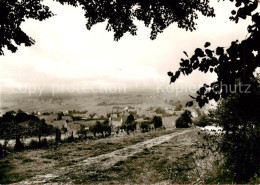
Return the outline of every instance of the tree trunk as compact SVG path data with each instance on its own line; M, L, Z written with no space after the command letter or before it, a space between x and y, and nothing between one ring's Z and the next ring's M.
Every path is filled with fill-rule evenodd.
M14 149L17 151L18 151L22 150L24 146L23 145L20 140L20 138L18 135L16 138L16 141Z
M39 133L38 138L39 145L41 142L41 135Z

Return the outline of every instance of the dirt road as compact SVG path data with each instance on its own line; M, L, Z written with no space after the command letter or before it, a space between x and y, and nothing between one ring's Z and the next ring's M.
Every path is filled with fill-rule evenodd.
M77 163L77 164L65 167L59 168L61 169L55 170L52 174L38 175L36 176L31 179L26 180L19 183L17 184L36 184L49 182L49 181L66 175L67 174L76 170L83 170L90 167L94 171L97 169L107 169L113 166L118 162L126 160L127 158L132 156L143 151L144 149L159 145L164 143L173 138L190 132L194 130L190 129L188 130L183 130L179 132L165 135L144 141L130 146L128 146L122 149L116 150L112 152L97 156L87 158L82 161Z

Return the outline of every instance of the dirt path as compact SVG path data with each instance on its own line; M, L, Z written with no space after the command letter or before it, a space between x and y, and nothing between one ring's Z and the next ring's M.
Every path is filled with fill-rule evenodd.
M179 131L181 132L169 134L158 137L141 142L112 152L94 157L90 157L74 165L69 166L60 168L56 170L51 174L39 175L36 176L31 179L26 180L19 183L17 184L35 184L44 183L56 178L66 175L66 174L74 171L77 169L82 170L89 167L94 170L99 169L107 169L113 166L117 163L125 160L129 157L141 152L146 148L151 148L151 147L159 145L173 138L190 132L194 130L190 129L189 130Z

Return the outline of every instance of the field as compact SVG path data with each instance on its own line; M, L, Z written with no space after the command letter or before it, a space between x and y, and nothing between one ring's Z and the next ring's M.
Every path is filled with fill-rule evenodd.
M200 131L196 129L174 129L163 131L154 131L144 134L138 133L127 136L113 137L95 140L91 140L74 143L66 143L59 146L57 150L53 149L48 149L32 150L11 154L6 158L1 161L1 171L2 177L0 183L13 183L20 182L21 184L28 183L36 183L56 182L82 184L101 184L143 183L148 184L160 182L163 183L203 183L208 177L219 155L209 155L202 146L204 142L203 135L199 133Z
M189 100L189 96L184 94L176 98L174 94L169 94L151 93L147 92L143 93L139 93L135 92L135 93L108 94L59 94L52 96L52 94L44 94L40 96L24 94L2 94L0 100L0 114L10 110L16 110L21 109L26 112L30 113L34 111L39 112L54 112L70 110L76 110L81 111L86 110L90 112L94 112L101 115L105 115L112 112L112 106L133 106L140 109L144 110L152 106L163 107L168 107L170 108L175 107L164 100L173 100L176 104L179 100L183 103L185 103Z
M177 183L194 183L215 182L212 174L216 174L215 161L218 161L220 156L216 153L213 154L210 147L206 147L208 142L204 140L204 134L200 134L200 130L194 128L186 129L175 129L174 125L170 129L151 131L147 133L135 132L128 135L126 133L99 139L94 138L83 141L66 142L59 145L57 148L53 147L47 149L27 150L21 152L11 153L0 161L0 184L13 183L18 183L22 184L31 183L35 184L60 182L64 183L81 184L112 184L135 183L139 184L164 183L168 184ZM66 111L70 110L85 111L105 116L117 107L133 107L139 116L151 114L155 114L155 109L159 108L172 111L179 103L184 104L190 99L186 94L177 98L170 94L146 93L129 93L125 94L107 94L63 95L52 96L52 95L33 96L23 95L1 95L1 113L11 110L17 111L19 108L28 113L35 112L52 112L55 114L60 111ZM177 119L179 115L175 114L165 118L170 118L172 122ZM75 121L70 121L67 125L74 125ZM195 112L195 106L188 109Z

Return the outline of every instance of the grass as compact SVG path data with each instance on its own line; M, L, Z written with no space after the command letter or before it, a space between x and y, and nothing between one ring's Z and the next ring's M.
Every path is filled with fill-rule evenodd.
M129 157L124 161L119 161L113 166L107 169L95 168L94 166L90 167L86 167L81 169L75 169L75 171L66 174L65 176L73 179L72 183L87 184L123 184L127 183L132 184L151 184L166 181L170 183L191 183L196 180L194 175L190 177L190 174L194 173L194 162L195 152L191 152L197 147L193 146L191 142L190 145L182 145L178 138L169 142L165 142L164 144L150 148L145 148L142 152ZM172 147L174 144L178 144L179 148L176 150ZM65 183L70 182L63 178L58 179ZM55 179L50 182L57 182L57 179ZM168 149L173 148L172 150Z
M6 160L1 160L0 163L0 184L8 184L21 181L25 179L29 178L32 176L22 173L11 172L15 169L15 165L10 162L9 158L4 159Z
M116 150L121 149L127 146L149 139L162 135L172 133L173 131L163 130L165 131L153 131L149 133L143 134L137 134L119 138L107 138L95 140L89 140L85 141L68 143L64 143L59 146L57 150L53 149L47 149L27 150L19 153L15 153L11 154L4 159L0 160L1 166L0 180L0 184L11 183L15 183L24 180L33 176L48 173L58 168L72 165L88 157L92 157L107 153ZM8 164L4 161L8 159ZM92 178L96 177L93 174ZM104 179L105 175L101 178Z
M201 147L203 142L203 134L198 135L195 131L186 135L176 137L173 139L160 145L145 149L141 152L129 157L123 161L119 161L114 165L109 168L102 169L97 166L75 166L57 178L51 180L51 182L56 182L80 184L97 184L101 183L122 184L151 184L159 182L174 183L195 183L199 177L203 171L198 170L195 161L203 164L210 157L203 152L199 156L197 151L203 151L206 147ZM57 150L51 149L45 149L26 151L8 156L8 163L4 162L6 160L1 160L2 168L0 173L5 175L1 179L0 183L15 183L33 176L52 172L62 167L78 164L83 160L87 158L111 152L139 142L165 134L171 133L176 131L159 131L149 133L132 135L122 138L109 138L73 143L66 143L60 146ZM206 174L207 178L201 183L217 183L219 179L215 178L215 169L214 172ZM104 164L107 159L103 159ZM37 166L41 167L40 171Z

